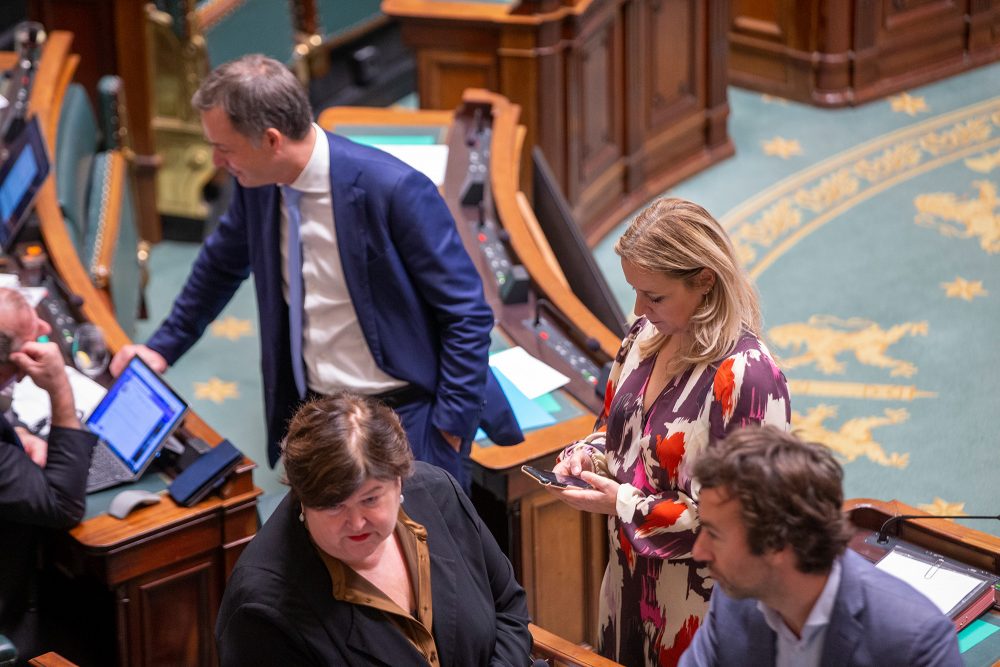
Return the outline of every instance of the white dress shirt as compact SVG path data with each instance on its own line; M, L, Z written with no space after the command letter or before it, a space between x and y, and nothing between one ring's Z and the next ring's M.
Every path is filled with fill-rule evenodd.
M311 156L305 168L289 186L303 193L300 201L303 296L303 336L302 347L308 387L315 392L328 395L339 389L349 389L366 394L377 394L404 386L405 382L389 376L377 366L365 339L347 287L338 247L331 195L329 141L323 129L313 122L316 139ZM283 294L288 301L288 213L283 201L281 207L281 249L283 269Z
M776 633L776 654L775 667L820 667L826 635L840 582L842 566L838 558L833 564L825 585L802 628L801 637L796 637L779 614L761 602L756 603L770 628Z

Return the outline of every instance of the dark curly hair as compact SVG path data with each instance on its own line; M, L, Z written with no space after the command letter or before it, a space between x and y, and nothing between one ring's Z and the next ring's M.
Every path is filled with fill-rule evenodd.
M752 553L758 555L790 545L796 556L798 570L807 573L827 572L834 561L844 550L851 534L847 518L843 511L842 468L827 448L817 443L808 443L773 426L743 428L707 448L695 463L693 473L703 489L715 489L740 503L740 513L747 532L747 542Z

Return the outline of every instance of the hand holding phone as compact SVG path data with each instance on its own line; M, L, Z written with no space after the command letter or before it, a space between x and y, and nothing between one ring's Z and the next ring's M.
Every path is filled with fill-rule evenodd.
M561 474L548 470L541 470L529 465L522 465L521 470L526 474L542 485L563 489L569 488L592 489L592 486L580 478L568 475Z

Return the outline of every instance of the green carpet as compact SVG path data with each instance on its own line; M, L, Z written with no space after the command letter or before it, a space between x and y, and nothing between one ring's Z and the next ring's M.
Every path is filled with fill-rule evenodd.
M805 437L831 446L845 464L847 496L898 500L938 513L997 514L1000 510L995 478L1000 461L995 424L1000 384L993 371L1000 363L996 329L1000 322L1000 220L996 187L1000 163L1000 97L989 96L1000 88L1000 66L991 66L855 109L822 110L731 88L731 128L737 156L684 182L667 193L697 201L715 214L729 231L743 262L758 283L764 309L766 338L791 383L793 424ZM622 306L631 311L631 294L612 249L621 229L613 230L594 251ZM1000 535L1000 522L967 522L973 527Z

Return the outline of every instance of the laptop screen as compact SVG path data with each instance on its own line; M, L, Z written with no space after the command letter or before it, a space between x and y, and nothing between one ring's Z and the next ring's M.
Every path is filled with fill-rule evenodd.
M156 454L182 418L187 408L186 403L152 370L136 355L116 380L106 395L87 419L86 427L94 433L136 474L142 471Z
M9 146L7 158L0 166L0 245L5 250L9 250L14 243L20 230L27 218L36 195L43 184L49 172L49 161L37 118L33 117Z

